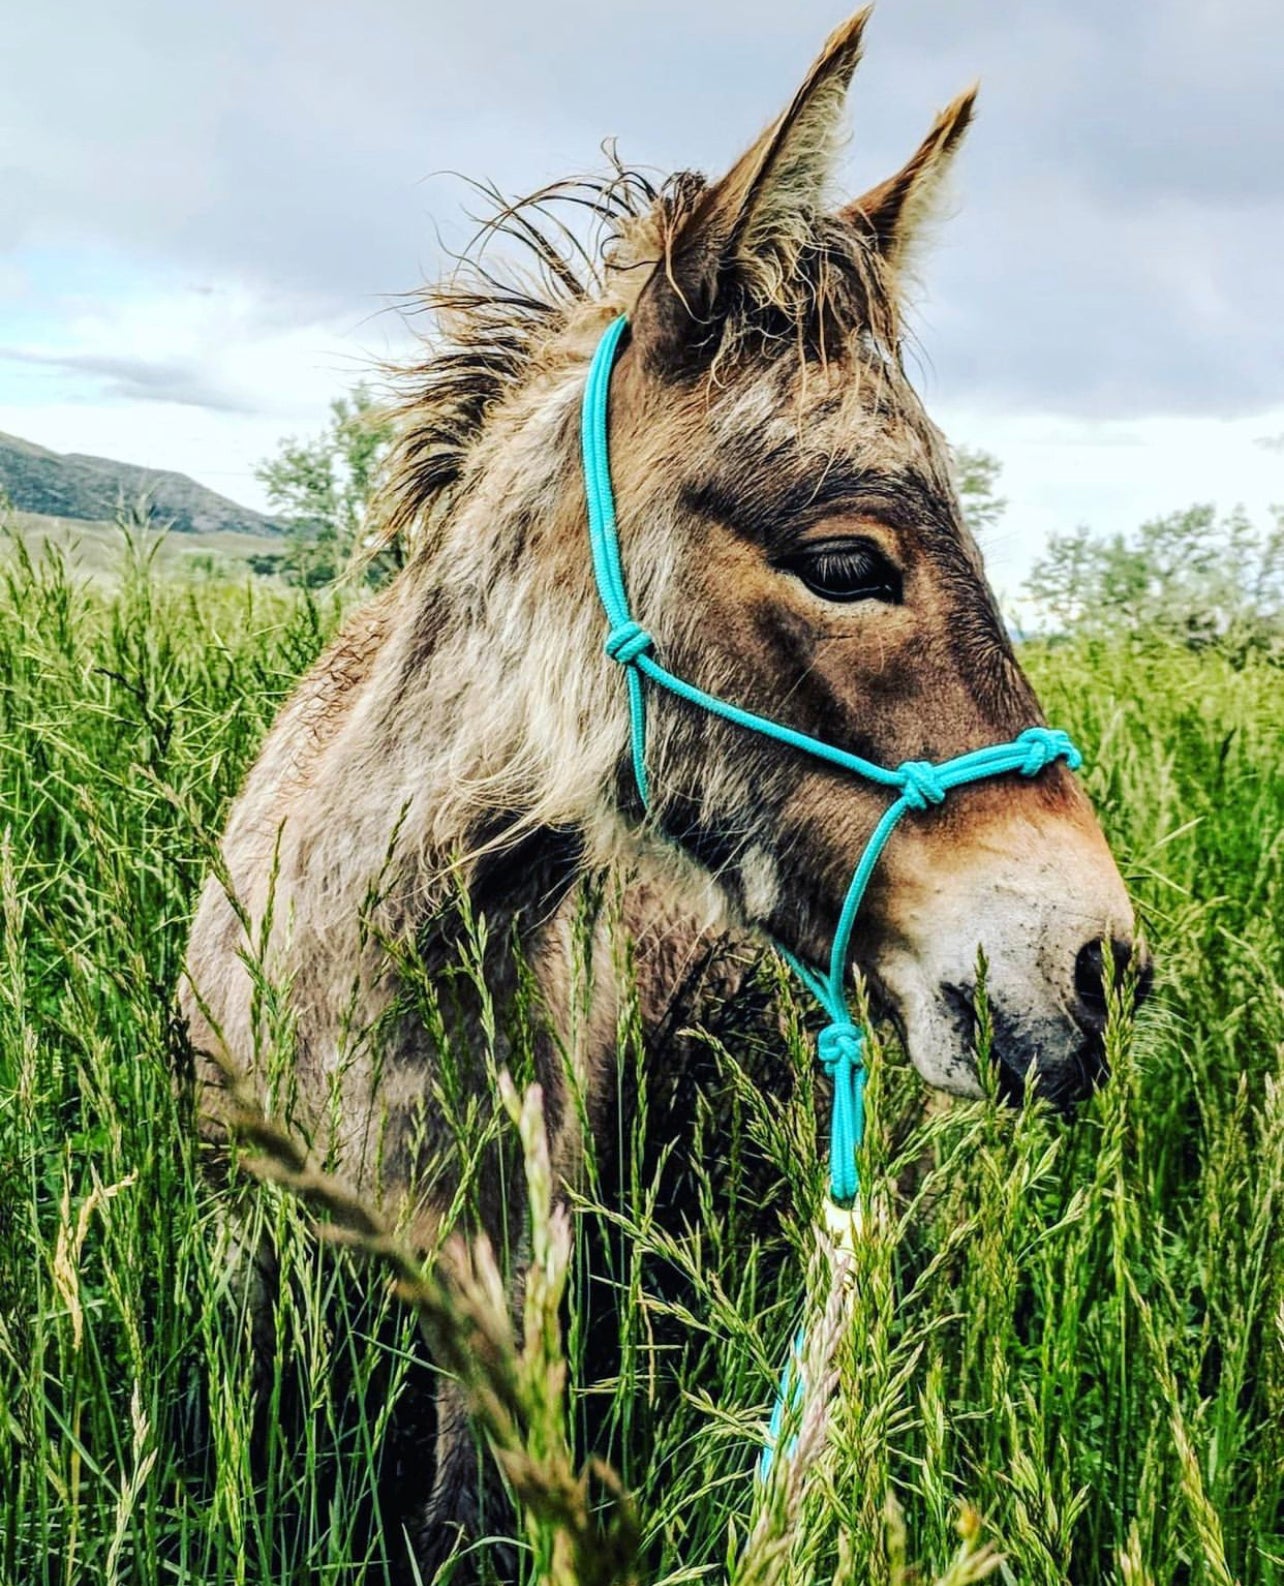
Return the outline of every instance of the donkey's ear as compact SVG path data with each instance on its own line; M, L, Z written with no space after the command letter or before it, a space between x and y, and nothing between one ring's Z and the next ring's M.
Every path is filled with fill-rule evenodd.
M849 205L841 212L843 217L856 224L893 268L901 263L931 212L951 165L953 157L973 117L977 91L975 84L938 114L929 133L910 160L900 171Z
M825 190L837 153L846 92L860 58L863 33L872 7L866 6L833 32L786 110L719 181L704 189L664 238L664 251L632 314L634 338L655 368L676 372L693 367L716 342L731 286L763 303L776 302L794 278L797 259L813 236L816 223L825 211Z

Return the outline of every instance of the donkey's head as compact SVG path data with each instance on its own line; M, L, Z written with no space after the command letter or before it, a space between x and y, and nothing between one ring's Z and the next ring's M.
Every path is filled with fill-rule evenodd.
M1043 718L1007 635L961 512L946 447L907 380L900 358L900 284L907 256L973 111L970 92L948 106L904 168L853 203L831 205L827 191L845 94L859 55L865 12L835 32L786 111L719 182L680 177L620 231L601 292L580 297L544 337L473 453L453 553L466 559L515 494L526 497L525 546L548 549L540 596L529 578L503 595L506 629L530 635L514 613L532 599L530 623L552 625L559 649L539 666L540 701L524 731L549 740L523 751L572 782L575 734L610 746L599 765L598 810L636 829L644 823L630 768L622 680L601 652L602 616L592 590L578 462L567 456L586 361L607 322L623 310L631 323L611 380L610 443L622 558L632 609L668 670L713 694L885 766L946 759L1011 739ZM1104 959L1125 962L1132 950L1133 910L1092 810L1074 777L1058 762L1035 777L1008 776L953 792L944 805L908 817L893 836L864 902L853 953L928 1081L961 1093L978 1090L969 1041L979 948L985 954L999 1068L1012 1095L1037 1063L1041 1093L1069 1101L1099 1077ZM853 866L889 799L886 791L655 689L648 700L649 829L679 848L715 881L731 912L813 962L825 961ZM505 591L514 551L484 575ZM568 701L560 717L547 706L548 693ZM436 455L420 438L420 467ZM531 527L542 513L557 530Z

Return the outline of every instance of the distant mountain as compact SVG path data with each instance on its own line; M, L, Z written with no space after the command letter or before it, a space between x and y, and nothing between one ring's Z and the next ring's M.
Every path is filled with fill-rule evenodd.
M0 491L10 504L20 511L73 520L103 521L111 519L120 503L130 506L145 496L157 525L171 524L175 532L186 534L230 532L260 535L282 534L283 526L267 516L233 502L180 473L153 469L82 454L59 454L0 431Z

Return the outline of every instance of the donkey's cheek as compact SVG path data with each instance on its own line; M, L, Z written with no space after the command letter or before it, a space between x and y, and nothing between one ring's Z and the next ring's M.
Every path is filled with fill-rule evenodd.
M755 845L746 852L740 864L744 911L749 920L756 922L769 920L778 906L781 896L780 876L773 856L762 845Z

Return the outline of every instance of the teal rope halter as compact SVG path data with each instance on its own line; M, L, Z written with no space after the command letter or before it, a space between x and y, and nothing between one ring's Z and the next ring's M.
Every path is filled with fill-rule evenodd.
M851 935L869 880L895 827L905 814L941 804L954 788L1011 773L1033 778L1058 759L1075 771L1083 759L1066 733L1038 726L1026 729L1014 741L977 750L939 763L908 761L893 770L719 699L672 673L655 659L653 638L631 615L621 562L608 452L608 415L611 372L628 320L621 316L605 331L591 363L582 405L582 450L593 565L599 595L610 627L603 648L624 670L629 702L633 772L642 804L648 805L645 679L702 710L879 785L896 794L865 845L847 891L832 942L827 971L817 972L783 949L782 954L830 1019L818 1038L818 1058L833 1083L830 1152L830 1197L840 1207L853 1207L859 1192L858 1155L863 1140L865 1071L863 1033L853 1019L845 990ZM765 1475L783 1416L785 1389L777 1403L760 1473Z

